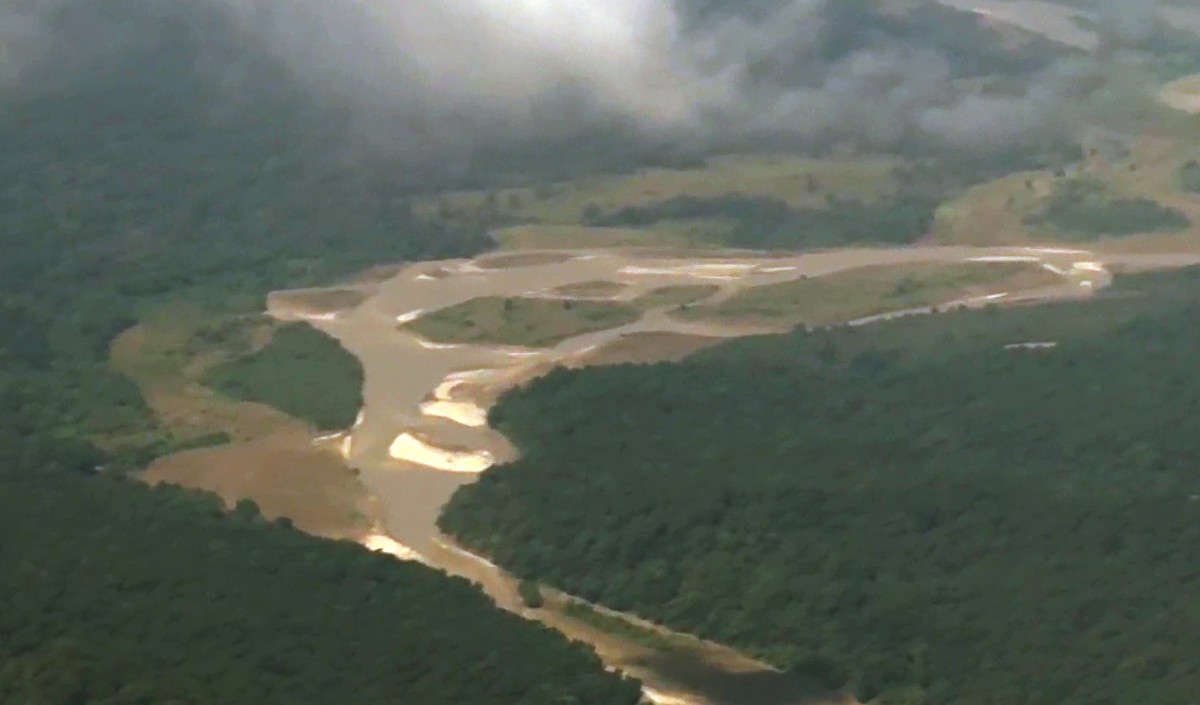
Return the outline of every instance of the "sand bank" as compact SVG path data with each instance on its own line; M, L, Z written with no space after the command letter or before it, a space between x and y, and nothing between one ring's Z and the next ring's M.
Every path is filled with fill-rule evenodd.
M479 369L454 372L446 376L442 382L433 390L432 395L435 400L452 401L455 390L466 383L498 374L499 370L492 368L483 368Z
M423 338L416 338L418 344L423 348L430 350L451 350L466 347L465 344L449 343L436 343Z
M662 691L643 685L642 688L642 693L645 698L656 705L694 705L693 701L687 699L681 696L668 694Z
M422 413L429 416L444 418L468 427L483 427L487 425L487 411L474 403L438 399L424 402L419 407Z
M404 324L412 322L418 319L425 312L424 309L417 309L397 316L395 321L399 324Z
M465 379L456 378L452 376L445 380L433 391L432 396L435 400L449 401L453 400L453 395L455 391L466 383Z
M399 542L387 535L375 533L362 537L358 543L372 551L388 554L398 559L408 561L426 562L425 558L419 553Z
M341 313L353 310L368 298L368 293L354 289L304 289L282 292L273 292L268 295L267 303L268 313L281 320L328 321L336 320Z
M432 445L409 432L405 432L396 437L390 446L388 453L392 459L405 461L442 471L471 474L479 474L491 467L495 462L493 455L486 450L472 451L463 451L449 450Z
M1013 262L1017 263L1030 262L1040 262L1041 258L1031 255L994 255L992 256L971 257L968 261L982 263L1000 263Z
M672 268L633 266L626 266L618 270L619 274L654 276L664 276L675 275L679 273L678 269Z
M1024 247L1023 251L1047 254L1092 254L1086 250L1062 248L1042 247Z
M759 266L755 263L733 262L727 263L702 263L687 265L682 268L683 271L749 271Z
M281 315L275 314L277 318L294 320L327 322L336 321L340 315L338 312L316 313L301 311L293 311L288 314Z
M497 564L482 556L465 549L443 536L439 536L434 539L434 545L441 549L473 562L484 566L493 571L500 573L505 573Z

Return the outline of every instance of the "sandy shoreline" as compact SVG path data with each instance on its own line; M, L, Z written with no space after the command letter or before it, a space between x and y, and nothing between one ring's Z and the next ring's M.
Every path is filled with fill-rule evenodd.
M443 418L468 427L481 428L487 426L487 411L481 407L471 402L443 400L431 400L421 404L420 411L427 416Z
M471 474L480 474L495 464L495 457L488 451L450 450L435 445L407 431L397 436L389 447L388 454L393 459L412 463L447 472Z

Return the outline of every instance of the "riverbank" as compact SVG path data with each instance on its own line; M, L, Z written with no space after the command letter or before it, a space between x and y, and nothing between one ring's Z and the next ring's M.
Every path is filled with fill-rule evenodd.
M545 586L540 587L545 603L537 609L526 606L519 593L519 582L488 559L465 549L448 537L439 534L433 552L422 558L435 566L476 583L500 607L550 627L569 638L589 644L607 665L643 682L643 693L650 702L666 705L755 705L764 701L807 702L840 700L840 696L822 692L819 687L719 644L669 630L658 625L587 602Z
M683 256L611 251L524 259L489 268L464 260L413 264L362 286L362 298L339 294L346 307L313 309L306 291L302 307L285 291L270 296L269 313L282 320L303 319L336 339L361 361L366 374L363 406L351 430L304 442L324 448L356 473L355 482L371 500L362 525L348 538L403 560L416 560L477 581L497 603L593 645L609 666L644 680L649 699L717 705L811 701L813 693L762 663L724 647L675 634L593 605L587 618L576 599L547 590L552 609L530 610L519 601L514 580L495 564L456 548L436 531L438 515L453 493L492 466L515 458L516 449L486 423L487 411L501 394L560 365L575 367L624 361L647 362L674 358L730 338L777 331L776 327L729 322L681 321L670 315L675 297L647 310L637 321L576 335L539 350L520 349L487 343L437 344L397 327L431 313L477 298L560 291L566 300L576 285L612 282L622 299L634 300L673 287L718 287L707 301L718 302L743 290L863 268L906 265L1011 266L1016 260L1061 276L1061 283L1029 291L963 298L947 291L946 304L971 307L1020 301L1023 297L1051 300L1091 295L1110 281L1108 266L1159 266L1181 263L1187 258L1162 256L1144 262L1135 255L1099 255L1080 250L1024 248L913 247L832 251L789 256L730 253L722 262L706 251L702 266ZM655 639L634 638L601 628L615 619L635 630L650 629ZM647 643L673 645L665 651ZM301 483L295 492L312 491Z
M687 260L614 252L532 259L490 269L468 262L423 263L401 270L358 306L314 323L360 358L366 371L364 422L354 430L349 463L361 469L363 481L380 500L382 525L391 539L432 565L476 580L500 604L595 645L608 664L645 680L649 693L696 702L726 705L737 700L706 690L719 683L771 680L779 675L767 666L714 644L721 655L698 659L693 651L663 655L553 610L530 611L520 604L513 579L484 558L449 549L434 527L441 507L455 491L504 455L504 438L485 425L487 410L502 393L560 365L578 366L631 358L646 362L658 359L637 349L642 342L669 358L727 338L773 331L763 327L672 320L666 309L649 311L638 322L577 335L540 350L519 351L489 343L436 344L397 328L398 319L410 324L425 315L483 296L513 296L532 291L572 293L572 286L610 281L630 301L665 287L688 285L718 286L717 298L745 289L868 267L920 263L1012 267L1014 259L1061 274L1061 283L1038 293L1048 299L1089 295L1109 282L1105 267L1079 268L1075 264L1101 262L1104 258L1081 250L970 247L851 250L788 256L753 257L744 252L714 263L709 252L703 267ZM972 307L996 302L991 298L961 298L948 291L946 303ZM620 355L607 355L610 347L622 349Z

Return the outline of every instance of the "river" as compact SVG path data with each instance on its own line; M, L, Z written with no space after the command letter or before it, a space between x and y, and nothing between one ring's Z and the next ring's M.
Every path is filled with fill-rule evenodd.
M401 324L430 312L484 296L562 296L553 290L568 285L604 281L622 285L612 299L629 300L660 286L703 283L716 285L715 301L741 289L873 265L1027 260L1063 275L1063 284L1011 296L1044 299L1087 296L1112 281L1106 266L1153 267L1195 263L1194 256L1096 255L1082 251L1023 248L920 247L846 250L786 256L734 252L697 259L670 253L605 250L539 254L517 258L492 254L476 259L411 264L384 281L354 284L356 305L324 311L312 303L329 297L329 290L278 291L269 298L269 313L282 320L306 320L331 335L361 360L365 371L364 406L354 427L341 436L322 442L335 443L378 504L377 532L361 541L407 559L415 559L478 582L500 604L592 644L606 663L644 681L647 696L665 703L704 703L712 705L788 704L812 701L814 693L806 684L723 646L680 637L676 647L662 652L631 644L549 610L527 611L516 597L514 581L486 559L466 553L437 533L438 513L456 489L473 481L484 468L514 458L516 452L503 436L483 424L485 410L502 391L559 364L583 364L592 355L640 334L672 333L680 339L715 340L760 332L764 329L676 321L663 310L651 311L635 323L571 338L551 348L533 350L485 345L437 345L401 328ZM958 305L981 306L998 300L996 295L957 301ZM346 300L344 286L335 298Z

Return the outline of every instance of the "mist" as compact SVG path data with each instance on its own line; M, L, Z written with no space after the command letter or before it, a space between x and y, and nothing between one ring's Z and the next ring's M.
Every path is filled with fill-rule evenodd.
M1150 38L1159 28L1162 21L1159 11L1159 0L1145 0L1141 2L1132 2L1128 0L1098 0L1095 9L1098 25L1102 34L1110 41L1120 44L1137 44Z
M875 4L860 0L770 0L738 4L707 0L373 0L208 0L226 4L244 32L290 65L315 88L364 105L376 120L362 130L405 149L433 153L470 151L483 145L553 143L590 131L606 131L631 141L679 145L696 152L754 147L806 148L844 143L860 148L886 148L919 142L966 150L999 151L1059 136L1071 130L1073 103L1091 68L1088 60L1063 48L1061 60L1050 61L998 90L965 85L955 70L959 57L878 31Z
M506 149L564 151L589 143L598 152L623 144L667 146L694 153L759 146L807 148L845 143L854 147L887 148L919 142L966 150L998 151L1060 135L1072 129L1072 106L1095 70L1089 57L1068 50L984 86L960 74L961 58L921 39L880 32L881 14L872 0L429 0L191 0L187 4L140 2L155 19L134 29L118 21L91 32L86 24L114 11L93 0L0 0L0 86L19 83L43 57L92 45L90 57L145 38L164 18L203 7L224 17L239 42L279 61L308 92L353 114L353 136L421 163L436 161L467 166L469 155L482 151L502 155ZM1146 4L1138 0L1104 0L1103 18L1114 31L1137 36L1145 30ZM238 82L238 67L225 64L226 51L218 41L198 62L234 93L253 93ZM73 7L70 41L62 41L62 17ZM55 19L56 34L47 33L48 19Z

